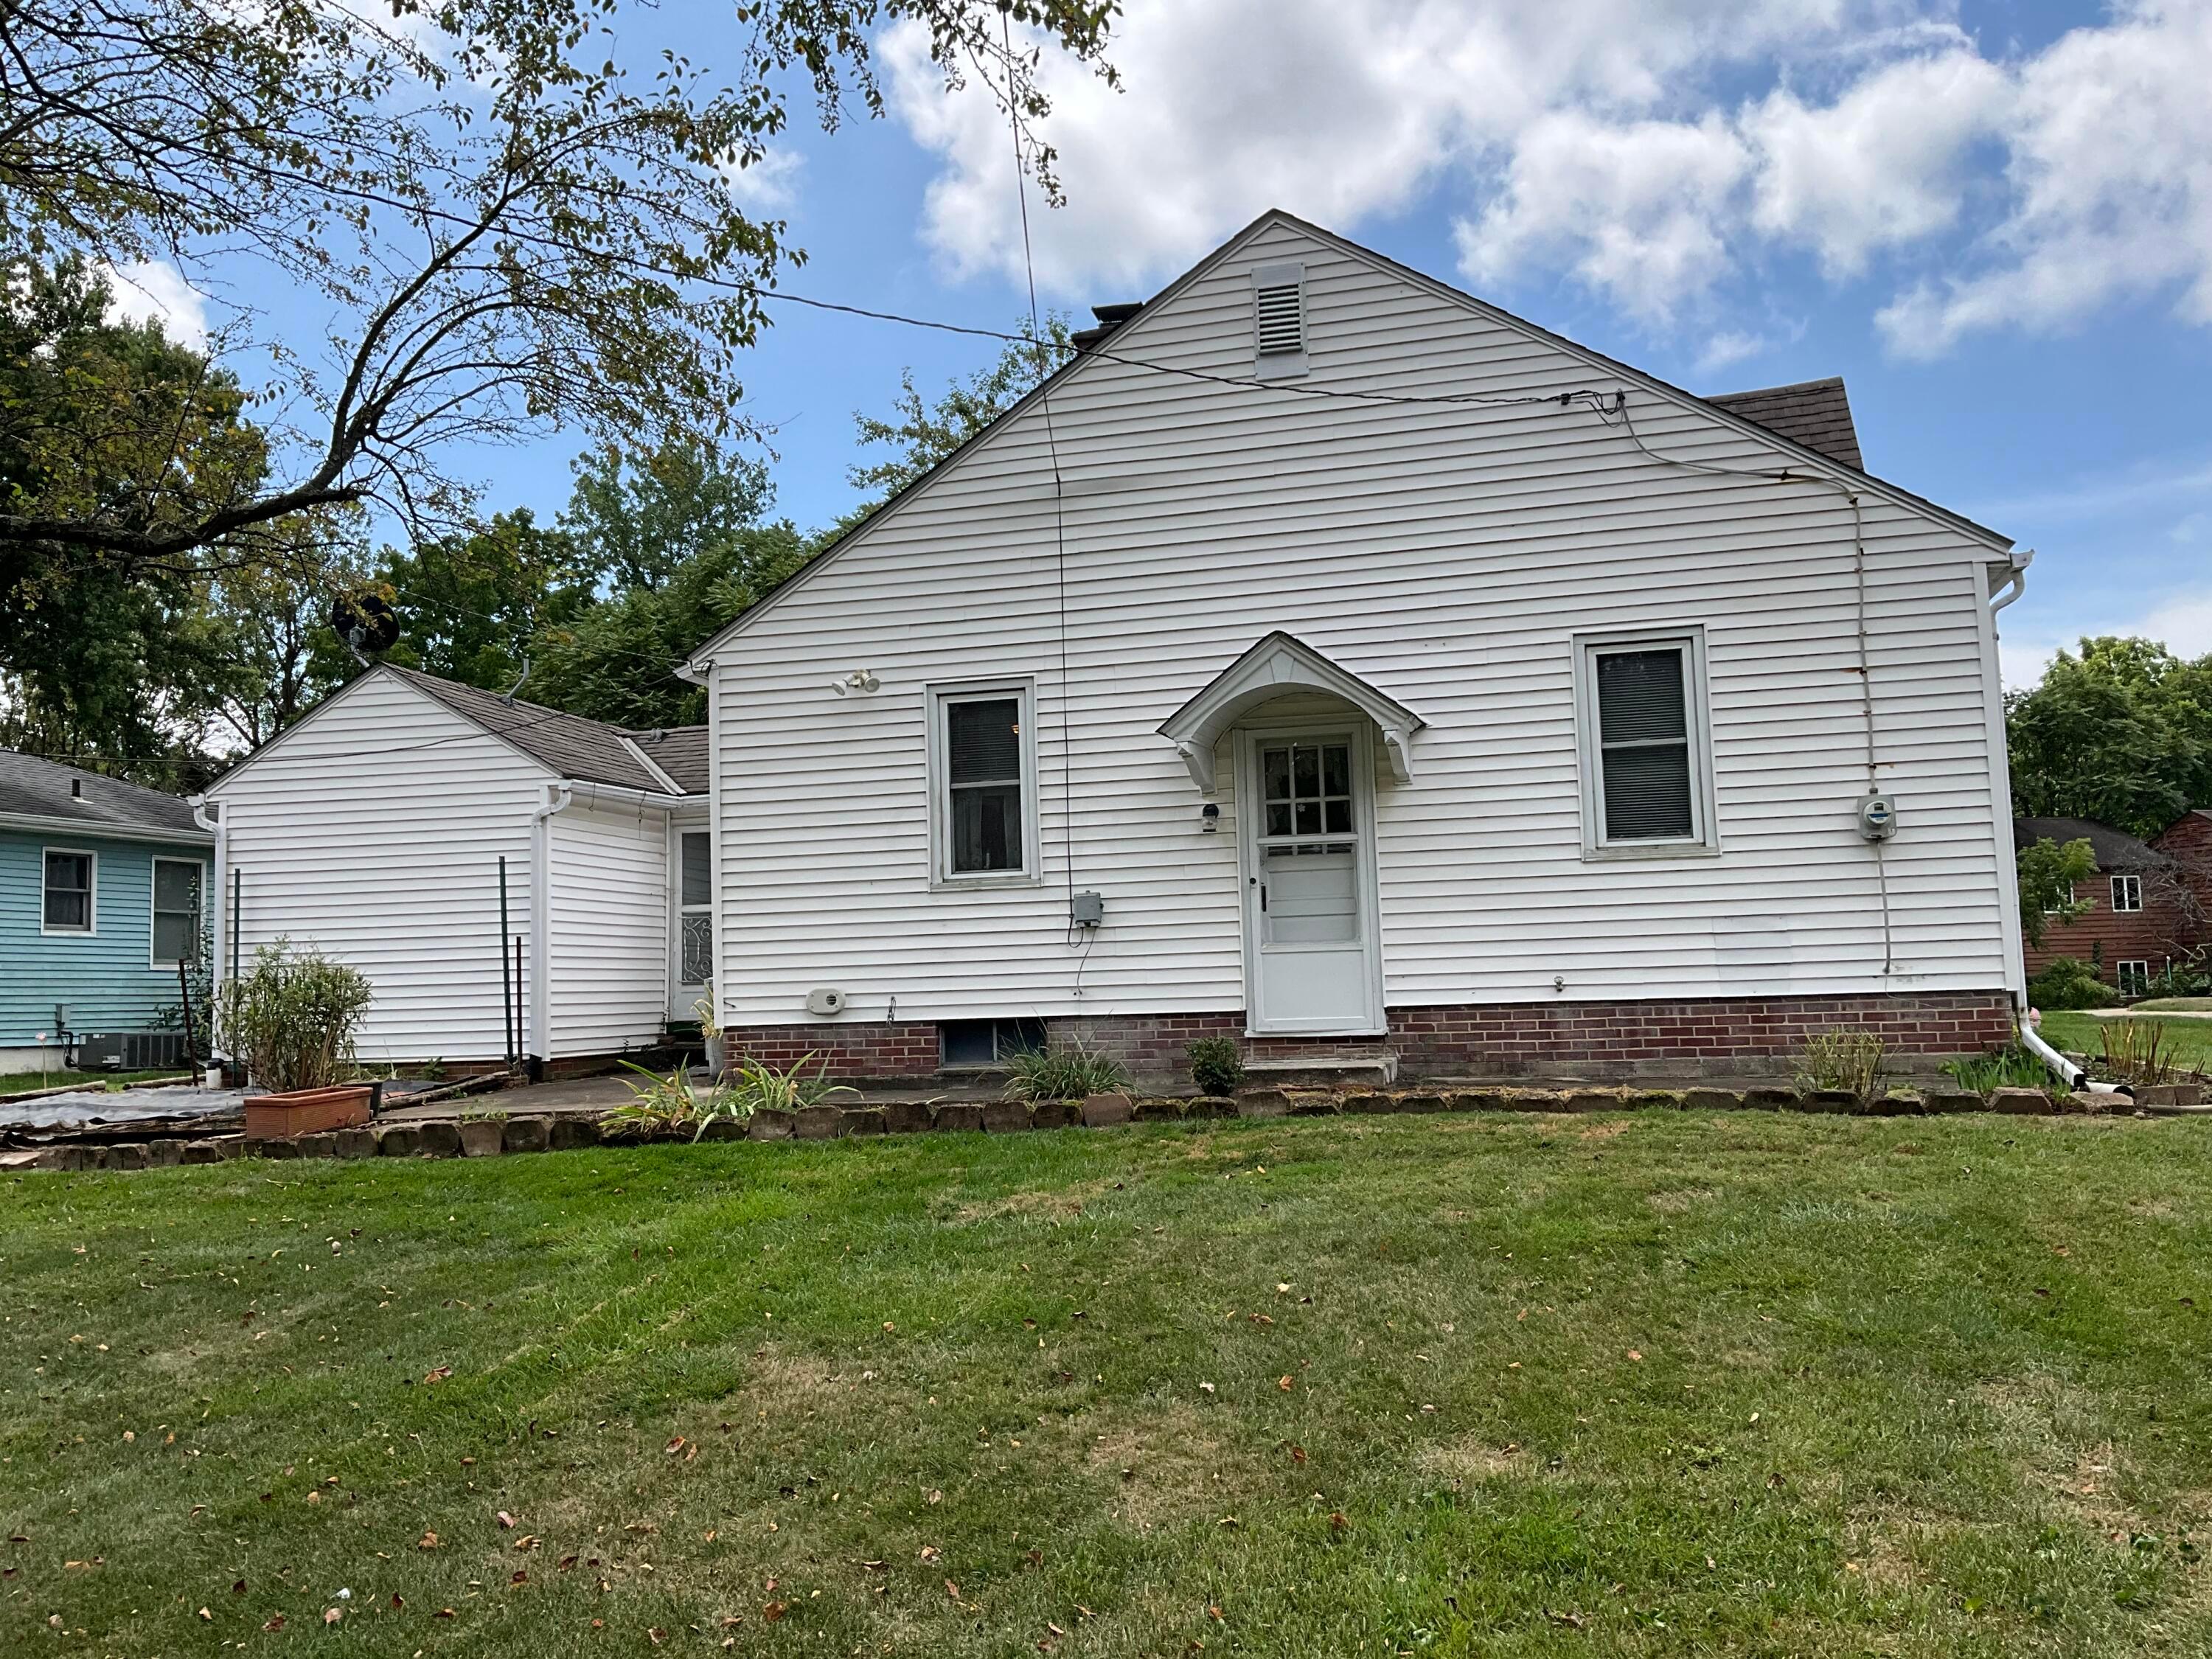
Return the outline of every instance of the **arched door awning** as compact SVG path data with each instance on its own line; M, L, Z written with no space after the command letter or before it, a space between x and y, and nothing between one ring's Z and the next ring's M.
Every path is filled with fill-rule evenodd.
M1411 781L1410 739L1425 723L1413 712L1285 632L1277 631L1262 639L1223 671L1158 728L1175 746L1204 797L1214 797L1216 752L1219 738L1249 711L1278 696L1303 690L1333 696L1362 711L1378 728L1393 775L1401 784Z

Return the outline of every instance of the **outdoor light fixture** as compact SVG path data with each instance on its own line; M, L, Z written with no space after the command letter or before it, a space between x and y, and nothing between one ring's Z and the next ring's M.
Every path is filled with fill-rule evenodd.
M1206 833L1214 833L1218 830L1221 814L1218 803L1207 802L1201 808L1201 832Z

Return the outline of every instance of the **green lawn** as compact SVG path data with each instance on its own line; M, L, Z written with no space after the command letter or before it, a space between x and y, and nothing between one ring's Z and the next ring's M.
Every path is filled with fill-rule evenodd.
M2212 1126L2192 1121L1651 1115L1385 1118L605 1151L481 1161L244 1164L128 1175L7 1176L0 1246L0 1650L125 1655L293 1651L388 1656L708 1653L1135 1656L2205 1654L2212 1644Z
M26 1091L71 1085L100 1086L112 1083L119 1085L160 1079L173 1079L181 1083L189 1079L186 1068L178 1066L158 1070L128 1072L83 1072L58 1067L49 1072L13 1073L0 1074L0 1097Z
M2143 1015L2127 1016L2133 1023L2154 1024L2163 1030L2165 1048L2178 1064L2192 1070L2212 1073L2212 1018L2154 1018ZM2103 1051L2098 1028L2112 1022L2096 1018L2083 1012L2045 1012L2040 1031L2047 1042L2063 1050L2097 1056Z

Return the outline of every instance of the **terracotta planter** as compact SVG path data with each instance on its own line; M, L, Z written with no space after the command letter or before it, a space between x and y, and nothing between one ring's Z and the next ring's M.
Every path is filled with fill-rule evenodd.
M371 1121L371 1087L364 1085L302 1090L247 1098L244 1103L246 1137L249 1139L289 1139L297 1136L366 1125Z

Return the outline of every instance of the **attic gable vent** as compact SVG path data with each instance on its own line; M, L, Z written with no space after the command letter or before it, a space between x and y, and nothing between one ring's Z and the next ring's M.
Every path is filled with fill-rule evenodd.
M1253 270L1255 373L1264 379L1303 374L1307 369L1304 267L1297 263L1259 266Z

